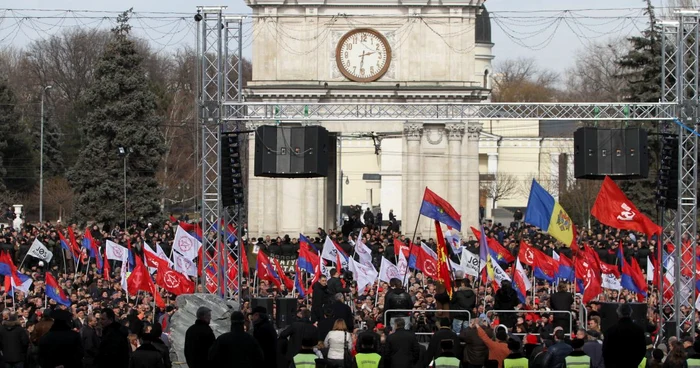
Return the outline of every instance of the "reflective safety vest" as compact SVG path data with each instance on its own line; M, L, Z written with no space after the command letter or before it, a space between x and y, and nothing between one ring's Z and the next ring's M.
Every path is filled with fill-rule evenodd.
M434 368L459 368L460 364L460 360L458 358L454 357L438 357L438 358L434 360Z
M377 368L381 359L380 355L376 353L359 353L355 355L355 360L358 368Z
M315 368L316 365L315 360L318 357L314 354L298 354L293 357L293 361L295 365L296 368Z
M645 356L639 365L638 368L644 368L646 367L647 359Z
M692 368L694 367L696 368L700 368L700 359L692 358L688 358L687 361L688 368Z
M589 356L585 355L581 356L568 356L565 358L566 366L568 368L589 368L591 364L591 360Z
M508 358L504 359L503 363L503 367L506 368L528 368L528 359L523 357L524 358L510 359Z

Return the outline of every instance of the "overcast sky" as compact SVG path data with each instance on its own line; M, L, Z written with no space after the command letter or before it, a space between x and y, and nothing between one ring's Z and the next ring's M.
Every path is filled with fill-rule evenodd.
M501 16L511 17L502 20L499 25L493 20L493 40L496 45L494 50L497 60L521 57L534 57L542 67L562 71L572 64L574 54L590 42L604 42L611 37L623 37L633 34L638 34L638 29L646 28L647 24L643 19L629 20L614 19L620 16L640 16L639 11L629 10L644 7L644 0L488 0L486 4L489 10ZM17 8L89 10L117 10L134 6L135 12L154 11L181 12L194 14L197 3L190 0L125 0L117 2L110 0L24 0L20 2L13 2L12 6ZM9 27L7 18L0 26L0 46L10 43L19 46L25 45L30 40L45 36L53 30L58 20L48 19L25 24L17 35L7 39L7 34L15 28ZM541 17L556 17L558 13L531 13L537 10L585 9L618 9L613 11L580 11L573 13L579 15L610 18L578 18L552 25L553 20ZM181 42L193 44L193 36L187 33L191 18L187 18L178 29L182 32L172 39L162 34L150 39L165 48ZM250 12L243 0L230 0L229 11L233 13ZM141 33L152 24L135 24ZM169 25L161 22L156 29L167 30ZM654 6L661 6L663 0L653 0ZM76 21L69 18L65 24Z

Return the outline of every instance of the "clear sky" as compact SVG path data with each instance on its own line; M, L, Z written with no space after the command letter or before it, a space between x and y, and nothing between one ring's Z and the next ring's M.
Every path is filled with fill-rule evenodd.
M488 0L486 4L489 10L495 13L495 18L492 22L493 38L497 60L519 57L534 57L542 67L561 71L571 65L574 54L588 42L604 41L610 37L621 37L636 34L648 24L637 9L644 6L643 0ZM0 11L0 15L12 15L14 19L5 19L0 22L0 46L11 44L22 47L30 40L45 37L60 28L77 24L108 26L110 21L98 19L75 19L75 15L90 16L95 13L76 13L21 11ZM13 8L33 9L107 10L114 11L133 7L136 12L158 11L194 14L197 2L182 0L125 0L117 2L110 0L24 0L20 2L12 2ZM180 43L194 44L192 17L184 17L179 21L154 20L133 22L137 34L150 40L156 49L164 49ZM227 4L231 13L242 13L250 11L243 0L232 0ZM556 20L562 13L555 12L545 13L532 11L544 10L585 9L616 9L602 11L582 10L565 14L567 20ZM55 16L55 18L18 21L25 15ZM663 0L653 0L654 6L661 6ZM21 23L21 27L11 25Z

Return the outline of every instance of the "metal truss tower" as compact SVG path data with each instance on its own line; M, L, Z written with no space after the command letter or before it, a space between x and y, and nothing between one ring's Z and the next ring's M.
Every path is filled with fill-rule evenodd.
M223 207L221 177L221 134L240 130L241 122L225 122L222 116L237 116L233 108L223 103L242 103L242 17L229 17L224 14L226 6L217 7L198 7L196 18L197 24L197 66L199 95L197 101L198 115L201 127L201 162L202 184L201 216L202 226L202 273L201 284L204 291L214 292L227 299L235 299L240 302L238 291L243 272L238 272L241 268L241 239L234 240L225 230L230 224L236 229L240 228L239 224L245 216L245 206Z

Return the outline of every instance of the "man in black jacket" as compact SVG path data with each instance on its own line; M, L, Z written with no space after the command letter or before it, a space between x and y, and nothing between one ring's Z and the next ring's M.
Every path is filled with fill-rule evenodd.
M344 287L340 278L339 279L340 275L336 269L332 269L330 272L331 278L328 282L328 292L332 297L339 293L349 293L352 291L348 288Z
M457 311L466 311L464 312L455 312L452 327L453 331L457 334L459 334L467 321L469 321L469 313L472 313L476 305L476 295L471 288L470 281L467 279L463 279L459 285L458 290L453 295L450 309Z
M416 335L412 332L405 329L405 321L399 317L396 321L396 331L387 337L384 352L384 356L385 368L404 368L413 367L418 363L420 356L420 347Z
M244 324L245 316L240 312L234 312L231 317L231 332L225 333L218 337L212 346L209 352L209 367L229 367L234 366L242 368L258 368L263 367L265 360L262 350L256 339L244 331Z
M0 340L2 344L2 354L7 368L10 367L20 366L24 363L27 356L27 352L29 343L29 336L26 330L21 325L16 314L11 314L7 321L3 321L0 331Z
M128 366L131 350L128 339L128 330L116 321L116 317L114 311L108 307L101 310L102 338L97 356L95 358L95 365L101 368L121 368Z
M466 367L482 367L488 359L489 352L488 348L481 338L479 337L477 323L481 325L488 336L493 339L494 337L493 329L489 327L489 322L485 319L473 319L469 326L464 327L461 332L460 337L465 342L465 346L462 363Z
M95 329L97 325L97 320L92 316L87 316L85 324L81 330L80 333L81 340L84 352L83 363L84 368L91 368L95 367L95 359L98 353L100 341Z
M390 280L390 286L391 288L387 293L385 297L385 310L411 310L413 307L411 296L404 290L401 279L394 278ZM400 319L404 320L404 325L406 329L410 329L410 312L388 312L387 316L393 329L396 330L396 320Z
M261 368L277 368L277 333L274 327L270 321L265 307L258 306L252 309L253 332L253 336L260 346L263 352L264 358L264 364Z
M39 363L41 367L55 367L62 366L65 368L78 368L82 367L83 351L79 333L72 330L72 315L68 311L57 309L51 312L53 323L49 331L39 340ZM127 365L128 363L128 354L127 356Z
M437 326L440 328L436 331L431 339L426 351L425 359L423 360L426 366L433 360L441 356L441 351L440 347L441 341L448 340L453 340L452 349L452 356L461 358L462 354L459 336L450 329L450 323L449 318L443 317L438 320Z
M513 288L511 282L507 280L503 280L501 283L501 288L496 292L494 300L494 310L504 310L508 311L513 310L520 302L516 292ZM499 313L499 319L501 323L510 329L515 325L516 319L516 315L513 313Z
M354 329L354 317L351 308L345 303L345 299L344 294L338 292L335 296L333 304L331 306L334 319L343 319L345 322L349 332L352 332Z
M193 368L204 368L209 367L208 360L209 350L216 339L213 331L209 325L211 320L211 310L206 307L199 307L196 313L196 320L194 324L187 329L185 339L184 353L188 367Z
M616 367L634 367L638 366L645 356L646 350L645 336L643 328L635 324L631 319L632 309L628 304L624 303L618 307L617 311L619 319L617 323L604 332L603 349L603 358L605 367L615 368Z
M553 313L554 319L553 324L555 328L559 327L563 328L565 333L569 333L571 328L570 323L570 315L571 307L574 302L573 295L567 291L567 283L561 282L557 288L557 292L551 295L549 302L549 305L552 311L565 312L569 312L569 314L565 313Z
M310 318L310 311L306 309L301 312L301 317L298 321L293 323L286 329L280 333L279 338L282 339L288 339L288 342L286 354L286 358L288 362L285 366L289 366L294 356L299 353L302 347L302 341L305 339L313 339L317 344L319 340L317 327L312 324Z
M312 317L311 321L314 322L320 321L323 317L323 309L328 300L331 295L328 290L328 281L326 276L321 275L318 280L313 286L312 304L311 311Z

